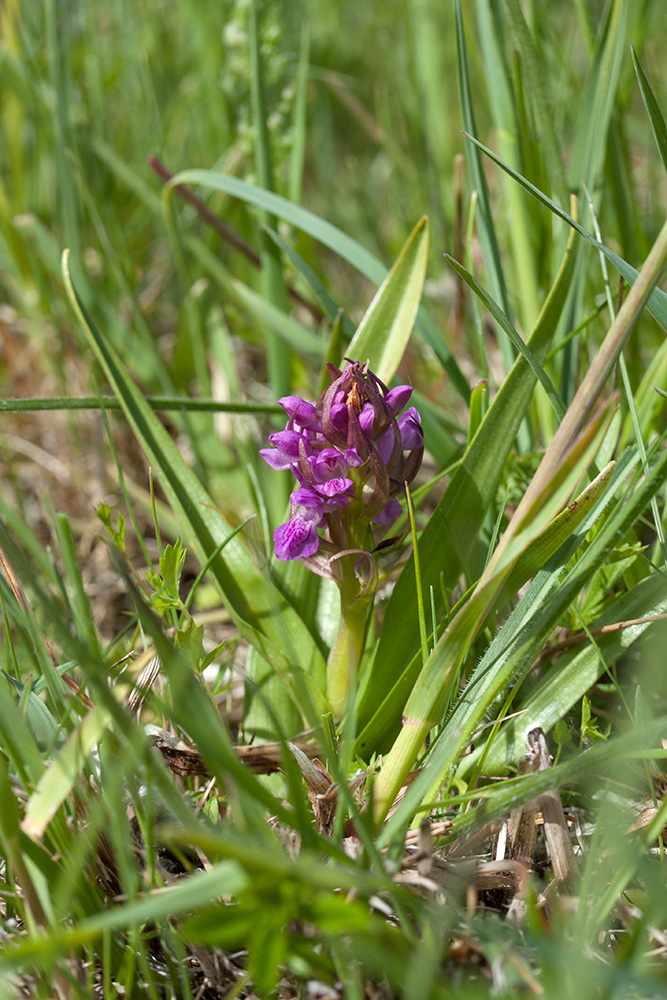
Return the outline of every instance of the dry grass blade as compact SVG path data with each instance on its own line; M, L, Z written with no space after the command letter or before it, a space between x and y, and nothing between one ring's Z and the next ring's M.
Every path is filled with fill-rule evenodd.
M338 800L338 787L325 767L313 754L311 760L302 748L292 743L286 744L294 757L307 785L309 799L313 808L317 829L327 836L332 836ZM366 777L366 772L358 771L348 782L351 791L358 790L362 785ZM346 835L354 835L351 823L347 822Z
M570 888L577 874L577 866L559 792L555 788L540 797L539 802L543 817L545 838L555 878L561 888ZM528 734L529 744L539 760L538 770L544 770L552 765L544 734L539 727Z
M180 776L196 775L210 777L210 772L202 756L197 748L190 745L179 737L157 726L149 724L144 728L153 745L160 753L170 769ZM233 748L239 759L256 774L274 774L282 770L283 744L275 742L264 744L245 746L237 746ZM295 749L310 763L310 759L315 757L319 751L315 744L288 744Z

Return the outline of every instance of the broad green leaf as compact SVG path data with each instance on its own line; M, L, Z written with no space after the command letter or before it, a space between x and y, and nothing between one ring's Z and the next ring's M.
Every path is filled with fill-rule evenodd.
M371 370L384 382L388 384L399 366L409 339L422 294L428 257L429 235L428 220L424 217L417 225L406 242L392 268L379 289L346 350L349 357L362 362L369 358Z
M242 634L272 665L287 685L309 724L316 724L325 706L322 690L324 662L312 636L295 610L255 563L240 536L235 535L212 562L210 571L219 587L232 618ZM69 275L66 251L63 257L63 274L71 304L111 386L121 402L126 417L154 470L158 471L170 504L182 523L184 535L194 547L202 563L233 530L181 456L176 446L130 378L113 348L96 328L78 298Z
M0 748L26 788L36 784L44 769L44 764L37 743L37 738L24 712L18 710L16 695L18 684L3 671L0 677ZM38 720L39 725L44 725L40 732L50 741L42 750L52 746L57 730L53 731L53 726L57 725L53 718L46 718Z
M22 684L2 669L2 673L20 695L21 708L26 717L38 748L43 752L52 749L58 742L62 742L64 731L58 723L44 702L26 685Z

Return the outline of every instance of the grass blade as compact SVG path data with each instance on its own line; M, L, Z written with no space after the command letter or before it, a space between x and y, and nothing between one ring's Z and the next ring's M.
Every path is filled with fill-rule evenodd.
M643 100L649 119L658 152L664 168L667 172L667 123L643 70L633 46L631 50L633 62Z
M463 569L473 581L481 572L483 560L474 561L475 549L481 525L493 501L505 462L532 395L536 380L524 358L519 357L488 410L440 502L422 533L420 545L424 591L432 586L438 596L441 592L441 584L451 588ZM410 559L398 580L392 594L376 654L370 667L361 679L358 710L360 728L367 724L377 708L377 691L393 687L414 655L417 645L414 628L406 609L416 608L414 570ZM568 295L577 259L575 239L572 235L561 269L528 342L528 346L539 361L544 359ZM438 607L442 610L443 602L439 596Z
M258 568L239 536L235 536L211 565L211 572L240 631L272 665L283 678L310 724L316 724L326 706L321 691L324 667L322 656L299 615ZM121 403L126 416L154 469L158 470L171 505L182 521L202 564L232 530L185 462L167 433L130 379L113 349L96 329L77 296L67 269L66 251L63 260L63 274L71 304L97 357ZM305 670L312 670L315 676L308 676Z
M311 236L346 260L379 287L389 273L384 265L373 255L354 240L329 223L303 208L282 197L233 177L212 171L191 169L175 175L163 191L164 206L168 212L172 189L179 184L199 184L225 193L270 212ZM469 390L467 381L442 338L441 333L422 308L417 313L416 327L434 351L443 367L447 372L460 395L467 399Z
M602 253L616 268L623 277L631 284L636 280L639 272L605 245L600 243L582 226L576 220L497 155L473 136L466 133L466 137L477 146L529 193L541 203L575 230L589 243ZM667 294L659 288L654 288L649 296L647 307L663 329L667 330Z
M381 380L388 384L391 380L400 364L409 339L422 294L428 256L429 235L428 220L423 217L412 232L362 320L347 350L350 357L362 361L370 358L370 367Z

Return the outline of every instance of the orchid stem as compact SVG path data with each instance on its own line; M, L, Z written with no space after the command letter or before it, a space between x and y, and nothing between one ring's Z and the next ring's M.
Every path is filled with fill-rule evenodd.
M340 719L344 712L350 691L355 683L364 648L369 616L374 594L372 592L359 595L359 584L354 571L354 557L348 557L341 560L342 578L340 582L341 598L341 616L337 637L331 649L327 666L327 693L330 706L336 719Z

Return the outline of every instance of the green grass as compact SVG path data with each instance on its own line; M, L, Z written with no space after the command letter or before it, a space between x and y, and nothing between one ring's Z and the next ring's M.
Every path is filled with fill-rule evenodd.
M13 1L0 11L3 100L0 112L0 441L0 603L3 618L0 707L0 997L370 997L648 997L665 996L665 719L665 418L667 301L662 276L667 255L665 20L660 0L382 4L142 2L75 5ZM332 581L272 556L272 531L285 520L290 483L257 455L284 420L276 398L290 393L315 400L328 381L322 367L347 355L369 361L385 381L414 383L428 451L397 549L380 557L375 609L341 720L327 701L327 662L342 612ZM559 888L540 831L517 922L507 916L516 881L499 885L490 839L502 819L553 789L560 790L576 852L577 875ZM555 767L516 777L529 729L545 731ZM326 774L289 749L288 741L318 755ZM421 821L439 824L433 854Z

